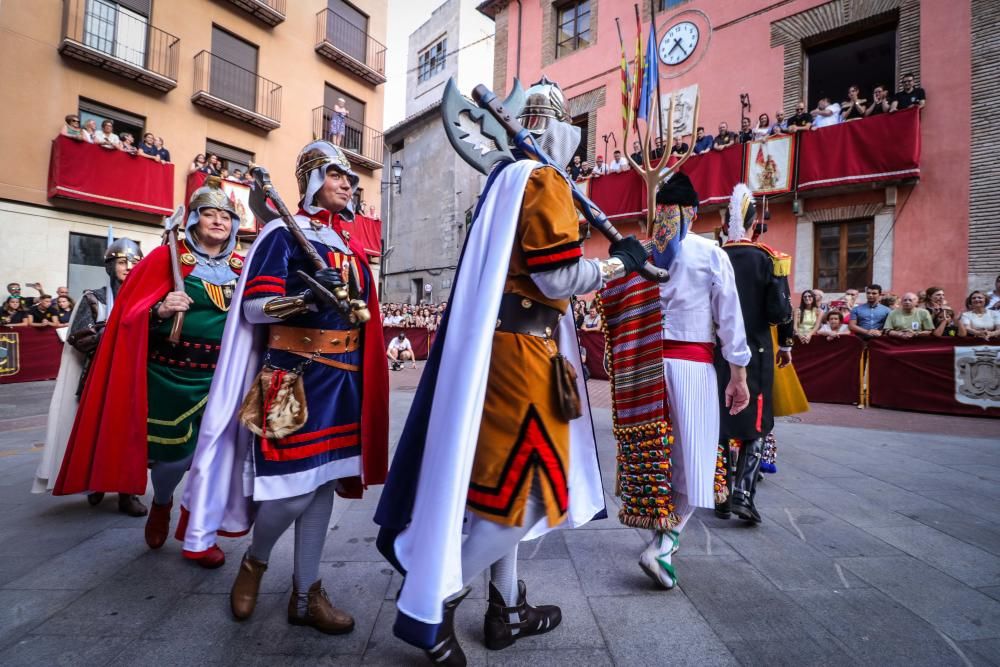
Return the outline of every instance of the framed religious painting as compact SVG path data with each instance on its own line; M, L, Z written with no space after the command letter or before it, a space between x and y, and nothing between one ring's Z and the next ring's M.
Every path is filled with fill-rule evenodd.
M234 208L239 216L240 220L239 234L255 234L259 231L256 218L251 210L249 202L250 186L247 184L231 180L223 180L221 183L221 188L232 201Z
M769 196L789 192L792 188L793 180L795 137L791 135L778 135L759 141L755 141L745 144L744 169L747 184L755 196Z

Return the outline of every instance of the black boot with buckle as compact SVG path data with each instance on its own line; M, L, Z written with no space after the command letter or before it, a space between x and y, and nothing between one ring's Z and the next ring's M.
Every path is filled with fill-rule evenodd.
M455 635L454 626L454 620L455 612L460 603L469 595L471 589L466 587L454 597L445 601L444 606L443 620L440 626L434 647L424 652L434 665L442 665L446 667L465 667L467 663L466 657Z
M741 445L734 482L731 505L733 513L745 520L754 524L760 524L762 520L754 504L756 477L761 465L764 442L763 437L752 440L744 440Z
M526 600L526 586L522 580L518 580L518 602L516 606L506 606L503 597L490 582L489 589L489 604L484 623L485 645L489 650L498 650L511 646L518 638L546 633L556 628L561 623L561 609L553 605L546 605L535 607L528 604ZM510 622L512 615L517 615L518 621Z

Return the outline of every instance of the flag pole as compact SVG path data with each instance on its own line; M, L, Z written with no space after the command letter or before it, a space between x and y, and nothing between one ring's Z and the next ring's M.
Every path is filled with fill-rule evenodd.
M655 69L656 75L656 97L658 124L658 136L662 137L664 131L662 111L661 88L659 72L659 63ZM655 25L655 0L650 0L649 4L650 6L651 33L650 37L655 43L658 42ZM658 160L657 169L665 162L666 156L670 155L671 146L664 144L664 151ZM671 99L671 110L673 105ZM667 120L672 123L672 119Z

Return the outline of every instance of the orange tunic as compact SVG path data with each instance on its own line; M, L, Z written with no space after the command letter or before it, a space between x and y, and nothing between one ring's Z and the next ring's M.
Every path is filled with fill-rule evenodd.
M494 335L484 408L468 497L468 507L483 517L505 525L522 525L526 502L537 474L550 526L556 525L564 519L568 506L569 444L569 424L558 412L551 359L557 352L557 344L551 339L497 331ZM541 294L530 274L576 264L582 255L578 218L568 182L557 171L548 167L535 170L529 178L525 191L504 292L513 293L564 312L568 309L569 299L550 299Z

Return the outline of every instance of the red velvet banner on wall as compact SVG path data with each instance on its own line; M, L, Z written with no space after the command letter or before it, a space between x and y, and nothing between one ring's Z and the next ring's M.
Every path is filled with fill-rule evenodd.
M644 182L637 172L630 170L623 173L616 173L590 179L590 198L610 219L633 218L644 216L646 207L646 188Z
M995 388L1000 380L1000 363L993 352L1000 353L1000 343L995 342L988 344L979 339L929 338L907 340L891 338L880 338L869 341L870 405L879 407L941 413L1000 417L1000 408L985 408L961 402L956 397L960 392L956 378L956 347L989 346L986 356L992 356L990 368L978 378Z
M683 164L681 171L689 177L702 205L725 203L730 199L733 188L742 179L743 159L744 151L742 145L736 144L720 151L712 150L707 153L691 157Z
M797 343L793 348L793 365L809 401L814 402L845 404L853 404L858 402L860 394L861 359L864 348L864 342L855 336L842 336L829 340L825 337L814 336L808 344Z
M10 384L54 379L57 375L64 345L54 330L30 327L0 327L0 384Z
M919 110L915 107L891 114L884 114L839 124L814 131L800 133L800 150L798 172L798 189L803 191L850 183L893 180L920 176L919 164L921 147Z
M586 357L585 364L590 374L591 379L602 380L608 380L609 378L604 366L605 356L605 333L598 331L578 331L578 334L581 346L586 352Z
M48 182L48 198L63 197L114 207L167 216L173 213L173 189L174 165L159 163L154 160L59 136L52 141Z

